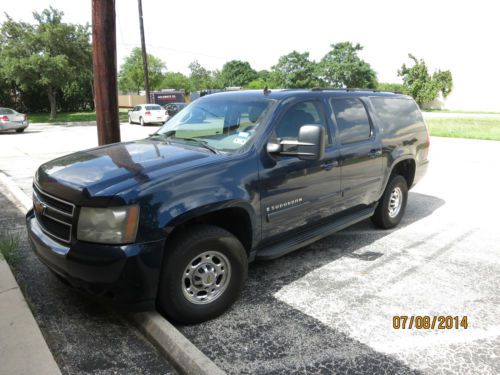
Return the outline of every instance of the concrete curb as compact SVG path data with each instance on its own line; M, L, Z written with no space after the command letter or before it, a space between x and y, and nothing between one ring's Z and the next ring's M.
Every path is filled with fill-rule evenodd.
M211 375L226 374L219 367L206 356L192 343L184 336L170 323L156 312L147 312L143 313L130 314L129 316L155 347L157 347L168 360L180 373L196 375ZM0 172L0 184L3 184L19 203L14 202L18 208L23 208L25 212L31 208L32 202L24 192L4 173ZM0 352L0 359L2 356L2 352Z
M184 336L169 322L156 312L148 312L144 313L138 313L131 315L132 320L136 323L139 328L149 339L167 358L172 365L182 374L203 375L213 375L226 374L219 367L206 356Z
M20 209L19 204L24 209L23 213L26 213L32 206L32 202L26 194L16 185L12 179L2 172L0 172L0 183L4 185L7 189L14 197L18 201L12 203L17 203L16 206Z

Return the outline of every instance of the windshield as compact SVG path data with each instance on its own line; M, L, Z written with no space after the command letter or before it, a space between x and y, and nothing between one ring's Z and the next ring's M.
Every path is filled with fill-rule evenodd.
M216 98L199 99L188 105L155 133L154 137L163 136L174 142L188 143L186 141L195 139L218 151L234 151L246 144L253 136L258 127L271 107L273 100L265 98Z

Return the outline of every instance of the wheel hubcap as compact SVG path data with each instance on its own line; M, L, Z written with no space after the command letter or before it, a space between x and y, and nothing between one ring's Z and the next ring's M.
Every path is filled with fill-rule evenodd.
M183 293L187 300L192 303L199 304L206 304L212 302L223 294L227 287L231 276L230 264L226 256L216 251L208 251L199 255L192 259L185 269L181 280Z
M399 187L395 187L391 193L389 201L388 213L391 218L392 218L396 217L399 213L401 209L403 200L403 194L400 188Z

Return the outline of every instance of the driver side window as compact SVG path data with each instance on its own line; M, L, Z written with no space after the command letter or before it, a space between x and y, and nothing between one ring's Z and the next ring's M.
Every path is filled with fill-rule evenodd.
M328 128L326 125L325 117L321 108L321 103L314 101L304 101L296 104L289 108L281 118L276 126L274 133L276 138L285 139L298 139L300 127L303 125L319 125L325 128L325 146L330 145L330 138ZM284 145L284 151L290 151L292 152L297 150L297 146L293 145Z
M305 101L296 104L287 110L285 114L280 119L275 129L275 134L276 138L285 139L297 139L299 135L299 130L302 125L319 125L325 128L325 145L329 145L328 129L326 125L320 103L315 101Z

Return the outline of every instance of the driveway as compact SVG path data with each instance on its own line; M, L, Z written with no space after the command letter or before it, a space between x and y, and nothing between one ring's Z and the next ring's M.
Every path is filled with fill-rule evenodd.
M368 220L277 260L251 264L247 285L242 296L231 310L219 318L199 325L178 327L203 352L229 373L399 373L500 373L500 326L497 319L500 314L500 234L497 214L500 210L500 201L496 198L500 181L500 142L435 138L431 140L431 167L425 179L411 191L406 214L401 226L391 231L377 230ZM0 135L0 169L7 173L29 194L32 176L37 164L68 152L88 147L95 141L95 127L33 128L23 135ZM448 315L468 318L468 329L437 330L393 329L394 315ZM123 139L140 138L155 130L122 124Z

